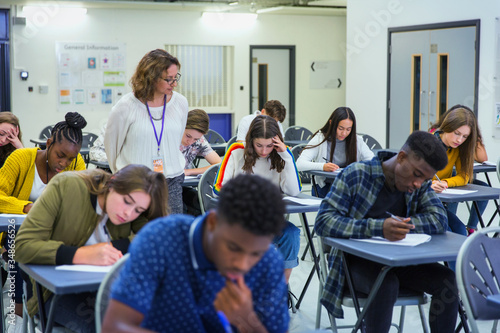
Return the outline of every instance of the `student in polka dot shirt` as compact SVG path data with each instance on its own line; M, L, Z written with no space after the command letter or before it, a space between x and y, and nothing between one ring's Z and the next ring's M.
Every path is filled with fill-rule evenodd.
M220 192L217 209L197 218L185 215L173 215L155 220L144 227L131 244L130 257L112 290L111 300L104 319L102 332L226 332L217 314L222 312L231 324L233 332L287 332L288 325L287 291L283 271L283 258L271 243L275 235L279 234L285 225L285 207L278 187L259 176L244 174L238 176L226 184Z

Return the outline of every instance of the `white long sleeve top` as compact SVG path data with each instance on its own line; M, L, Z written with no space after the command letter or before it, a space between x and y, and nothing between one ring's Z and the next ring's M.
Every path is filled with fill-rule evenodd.
M301 183L291 151L288 149L284 152L277 152L285 162L285 167L279 174L275 169L271 170L271 161L267 158L258 158L252 170L254 174L269 180L269 181L278 186L285 195L294 196L298 195L301 190ZM216 183L216 192L227 182L239 174L244 173L242 168L244 164L244 143L238 143L233 145L231 150L226 155L221 165Z
M136 98L132 92L122 97L112 109L107 125L104 140L105 149L110 168L113 173L129 164L143 164L153 169L153 157L158 157L158 145L146 105ZM166 104L163 135L161 140L159 153L162 157L164 174L166 178L173 178L181 175L184 171L185 160L179 148L187 120L188 108L188 103L185 97L174 91L170 101ZM149 108L152 116L157 119L153 121L159 139L162 126L162 120L163 106Z
M318 170L323 170L323 166L329 158L328 144L326 141L316 147L308 149L304 149L297 161L297 167L299 171ZM365 143L360 135L357 135L357 161L372 159L374 154ZM313 146L319 144L324 138L323 132L319 132L309 141L308 146ZM325 177L315 176L316 182L320 187L324 187L326 178Z

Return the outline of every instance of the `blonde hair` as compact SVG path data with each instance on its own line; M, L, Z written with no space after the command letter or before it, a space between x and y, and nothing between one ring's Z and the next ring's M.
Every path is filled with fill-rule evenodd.
M22 135L19 124L19 119L11 112L6 111L4 112L0 112L0 124L5 123L6 123L10 124L19 129L18 139L22 142ZM8 144L1 147L0 148L0 167L2 166L4 162L7 158L16 148L12 144Z

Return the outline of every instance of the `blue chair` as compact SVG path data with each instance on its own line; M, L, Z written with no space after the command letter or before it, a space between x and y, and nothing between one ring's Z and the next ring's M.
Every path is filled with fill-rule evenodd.
M500 250L500 238L497 236L500 231L500 227L489 227L479 230L467 238L459 252L456 266L457 270L457 278L458 288L467 314L468 322L472 332L479 332L477 321L494 320L492 332L496 332L497 322L500 317L500 257L498 254ZM494 237L488 237L489 234Z
M202 175L198 185L198 196L202 215L211 208L210 201L211 203L211 199L215 197L213 190L215 180L220 164L214 164L207 169Z
M363 140L371 150L378 150L383 149L379 142L374 138L371 136L367 134L365 134L357 133L362 136Z
M95 307L95 316L96 332L99 333L101 332L102 324L109 302L110 298L110 294L112 285L118 277L130 255L131 254L127 253L119 260L115 263L111 269L106 275L101 283L97 293Z

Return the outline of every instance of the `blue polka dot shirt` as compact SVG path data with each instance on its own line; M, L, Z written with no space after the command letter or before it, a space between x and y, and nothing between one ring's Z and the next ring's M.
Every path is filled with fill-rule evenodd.
M185 215L173 215L152 221L143 227L132 243L130 249L130 257L112 289L112 298L129 306L144 315L141 327L160 332L225 332L213 305L216 295L225 285L225 278L219 274L215 267L206 257L202 248L202 231L206 215L196 218ZM287 303L287 290L284 278L283 259L274 246L270 246L265 255L245 276L245 282L252 292L254 309L262 322L269 332L287 332L289 317Z

